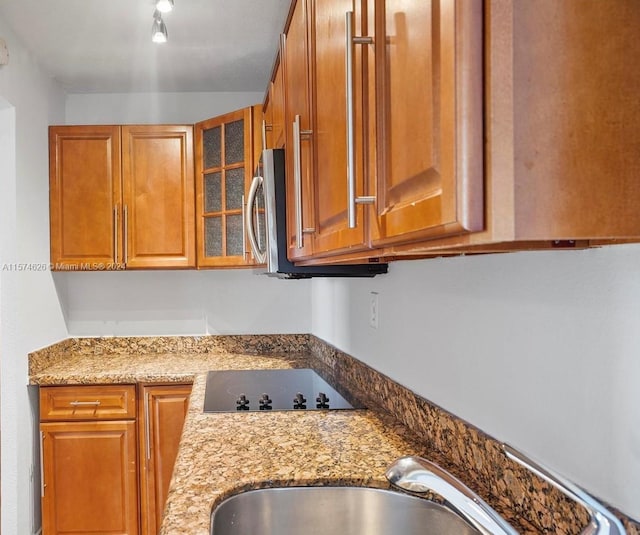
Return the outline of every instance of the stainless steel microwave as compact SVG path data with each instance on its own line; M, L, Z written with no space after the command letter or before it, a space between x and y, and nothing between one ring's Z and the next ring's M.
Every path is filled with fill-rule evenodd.
M317 277L370 277L388 272L388 264L378 263L347 265L298 266L289 261L287 257L286 202L285 159L284 149L265 149L250 188L245 215L245 222L252 253L259 263L266 264L266 275L290 279Z

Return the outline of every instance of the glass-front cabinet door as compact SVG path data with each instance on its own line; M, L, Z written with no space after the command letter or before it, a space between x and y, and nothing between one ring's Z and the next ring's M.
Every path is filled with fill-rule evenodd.
M244 224L245 218L246 200L252 176L253 109L249 107L195 124L196 180L196 206L198 242L197 261L198 267L242 267L255 265L246 236Z

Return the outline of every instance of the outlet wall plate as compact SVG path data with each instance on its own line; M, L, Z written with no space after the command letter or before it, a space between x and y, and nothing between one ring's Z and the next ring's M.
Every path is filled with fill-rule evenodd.
M8 50L7 45L4 39L0 38L0 66L7 65L9 62L9 54Z

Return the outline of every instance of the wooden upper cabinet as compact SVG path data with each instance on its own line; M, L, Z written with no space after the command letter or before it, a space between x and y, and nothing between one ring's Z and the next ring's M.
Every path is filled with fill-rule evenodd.
M484 229L483 164L483 70L482 2L385 0L301 0L294 3L286 31L283 50L287 160L289 259L307 260L336 255L352 255L353 260L375 255L370 248L381 250L391 245L428 240ZM302 134L299 142L291 126L298 117Z
M141 481L141 515L142 535L158 535L160 528L166 500L188 405L192 385L143 385L140 390L139 416Z
M298 0L293 2L287 29L282 38L280 56L283 72L284 94L284 126L286 146L286 171L288 258L292 260L308 257L313 253L313 243L312 236L315 231L315 202L313 188L313 134L312 129L309 54L309 36L310 4L308 0Z
M559 247L585 247L618 240L637 241L640 237L640 100L635 96L640 85L640 71L630 67L640 55L640 42L637 38L637 29L640 25L640 3L628 1L582 3L574 0L567 0L560 5L552 0L531 3L511 1L485 3L485 135L486 139L485 188L486 217L485 230L426 243L394 247L393 254L468 252L482 252Z
M244 267L254 265L253 260L248 252L248 246L245 234L244 223L245 198L248 193L253 172L253 109L249 107L195 124L195 142L196 210L196 224L198 239L197 262L198 267Z
M122 126L123 172L123 211L125 234L125 262L128 268L162 268L195 267L195 240L193 151L192 126L180 126L145 125L145 126Z
M116 246L122 242L122 229L117 223L118 212L121 195L121 169L120 130L118 126L52 126L49 130L50 186L50 246L52 269L78 269L83 265L106 265L116 263Z
M371 243L375 247L482 230L484 206L483 189L483 141L482 2L434 0L387 0L383 2L368 1L368 15L360 20L361 28L355 27L355 35L371 35L373 43L353 47L368 47L368 73L367 96L370 118L368 137L375 140L376 150L369 152L368 176L376 178L369 191L376 197L372 206Z
M363 109L363 55L367 50L360 46L353 47L353 92L347 94L346 58L348 50L345 43L347 31L346 12L354 13L358 28L363 24L361 2L352 0L311 1L310 31L311 35L311 58L314 144L314 182L315 212L314 255L330 252L344 252L365 248L367 243L366 223L363 219L364 210L362 205L354 207L359 225L349 229L348 208L349 196L348 179L348 147L351 143L353 151L353 186L355 196L362 198L365 193L365 181L364 136L368 122ZM347 140L347 98L350 94L353 107L353 140Z
M264 104L263 110L263 114L265 122L266 148L284 148L285 144L284 117L284 86L283 67L280 59L281 49L277 56Z
M195 240L192 126L147 125L141 126L50 126L50 204L51 262L54 270L104 270L140 268L180 268L195 267Z

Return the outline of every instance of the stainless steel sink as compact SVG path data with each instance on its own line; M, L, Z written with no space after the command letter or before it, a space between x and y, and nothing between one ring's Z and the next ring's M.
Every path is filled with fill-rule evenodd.
M221 503L212 513L211 535L384 535L444 535L448 534L465 535L482 534L449 508L434 502L394 491L360 487L291 487L287 488L270 488L245 492L231 497Z

